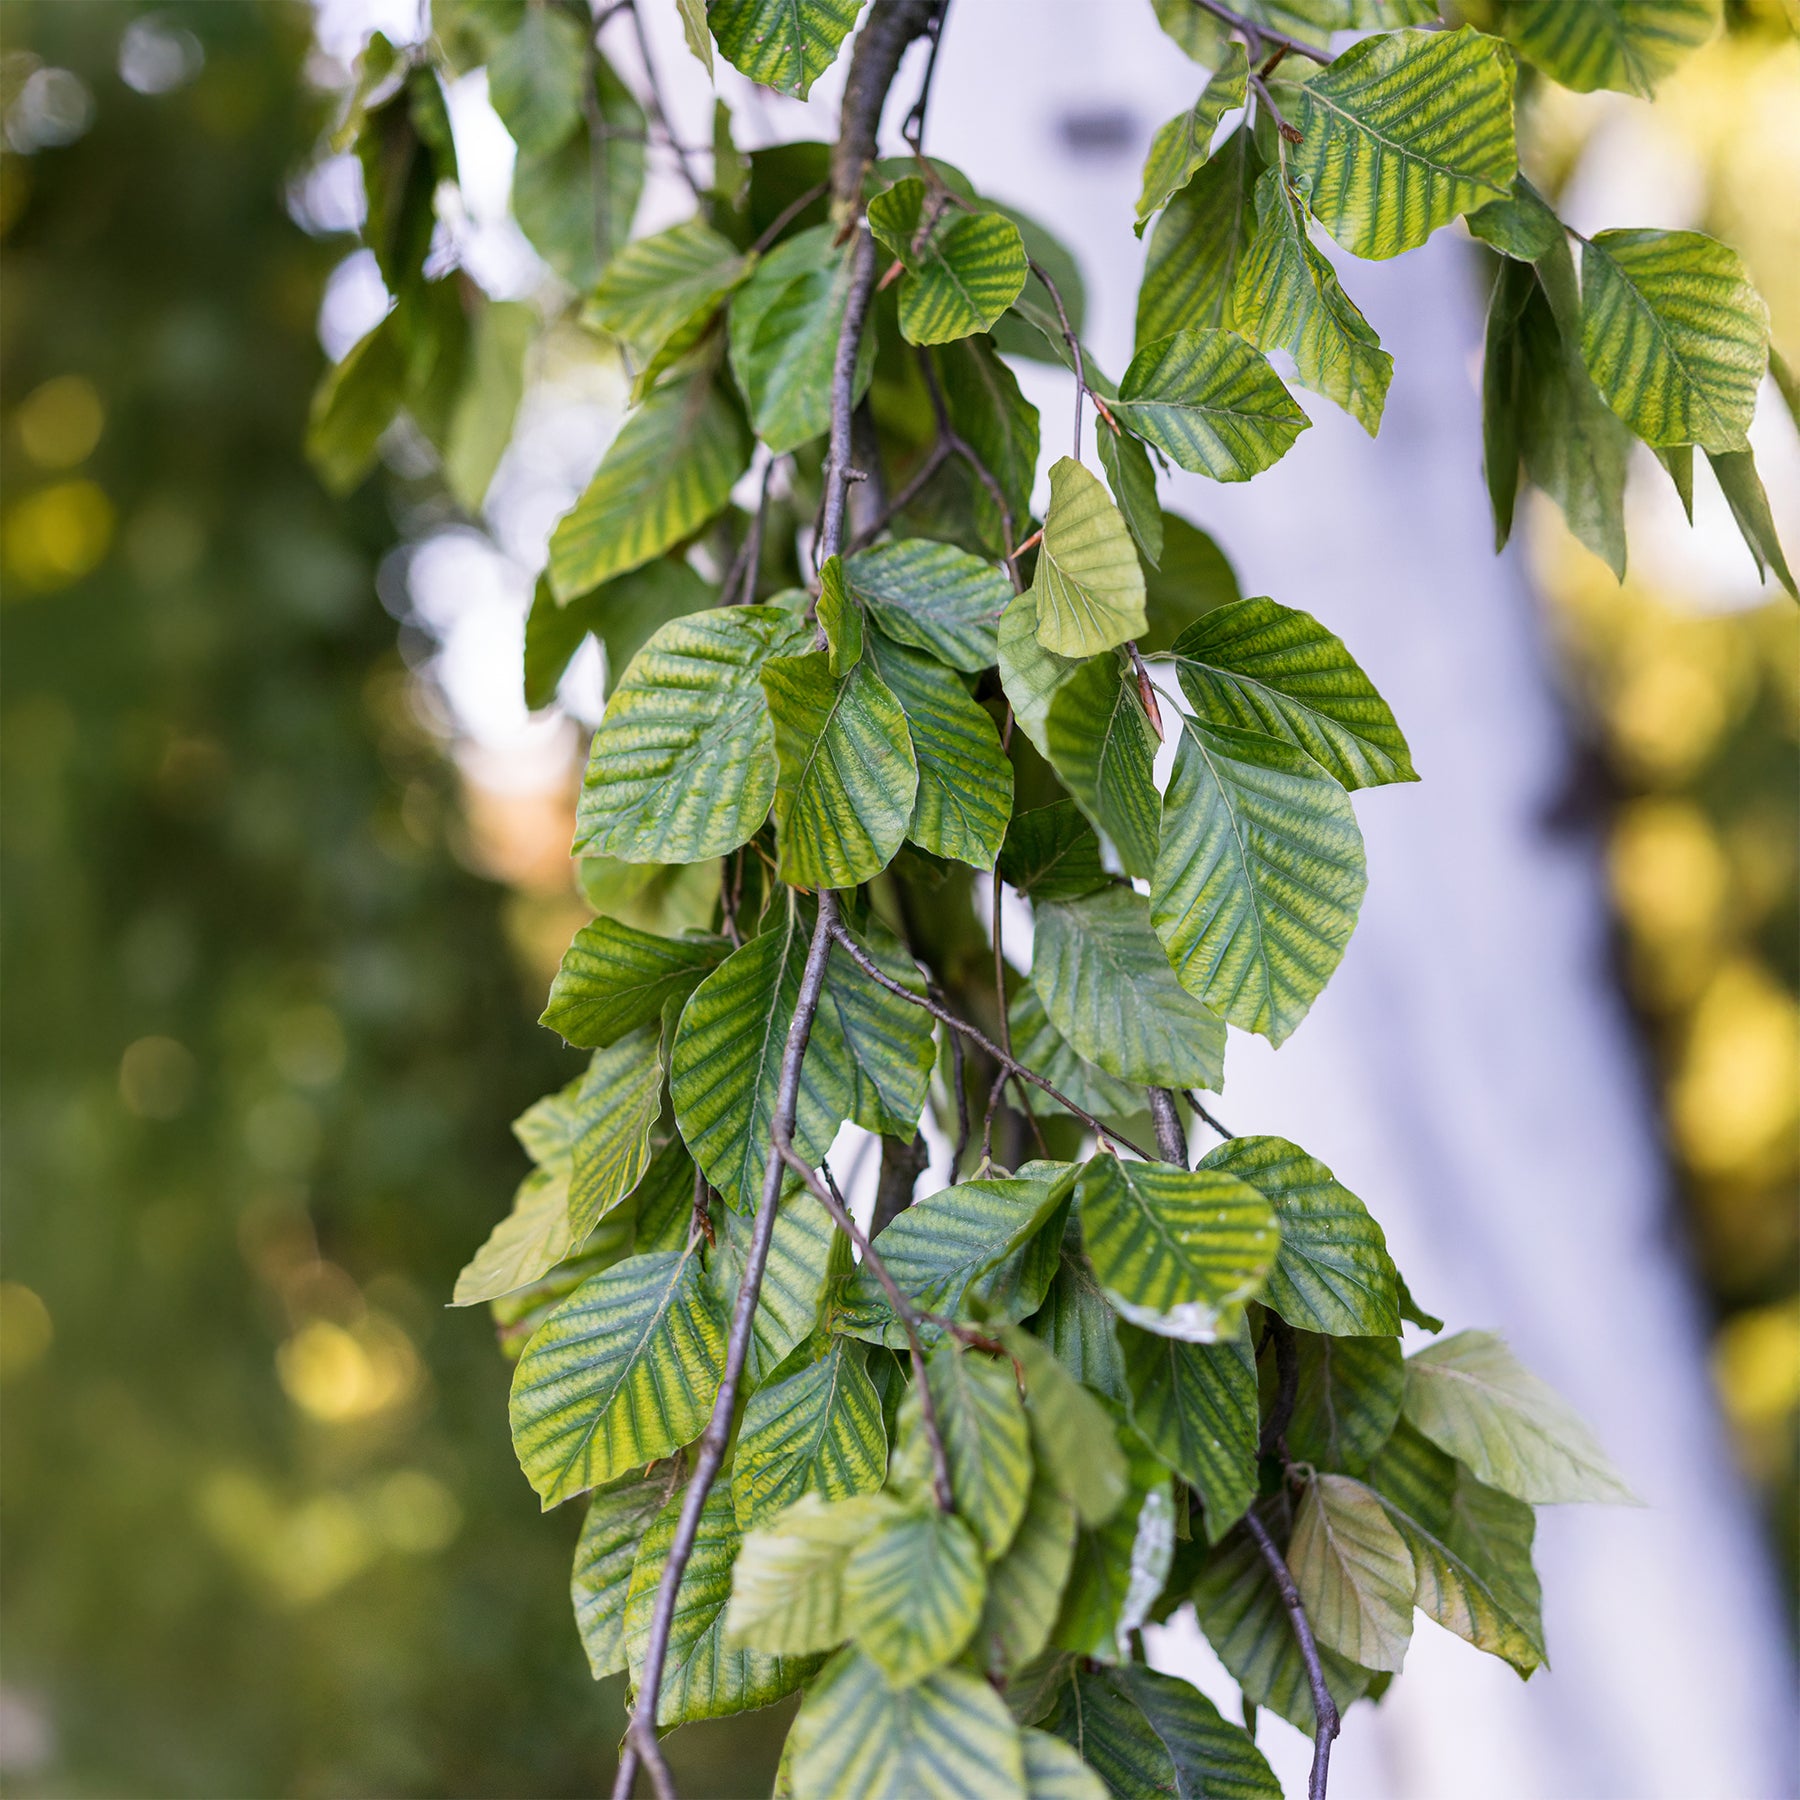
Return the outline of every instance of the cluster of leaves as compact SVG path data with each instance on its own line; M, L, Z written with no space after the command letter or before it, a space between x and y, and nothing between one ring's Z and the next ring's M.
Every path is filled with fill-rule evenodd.
M919 152L857 164L892 70L850 81L843 143L737 151L723 103L695 216L651 237L624 234L661 103L628 99L577 9L441 3L433 47L403 70L378 48L352 113L377 243L421 246L391 136L433 154L432 58L475 57L521 150L519 220L634 372L633 411L554 537L527 631L527 693L543 701L586 633L603 641L612 690L583 781L576 850L600 914L570 946L543 1019L592 1061L517 1124L535 1167L456 1293L493 1306L512 1354L514 1446L545 1506L590 1495L572 1593L594 1674L629 1670L646 1729L755 1708L804 1686L782 1778L793 1795L1276 1793L1252 1735L1143 1661L1140 1628L1188 1602L1246 1696L1329 1742L1339 1708L1382 1691L1403 1660L1415 1608L1527 1674L1545 1659L1531 1547L1534 1503L1629 1498L1584 1427L1489 1334L1466 1331L1403 1357L1402 1322L1443 1329L1413 1302L1367 1209L1321 1163L1285 1139L1229 1137L1191 1168L1178 1103L1222 1086L1227 1025L1284 1041L1343 958L1366 882L1352 791L1417 778L1399 724L1344 644L1307 612L1240 591L1218 546L1158 501L1158 464L1243 481L1282 458L1309 421L1266 354L1376 431L1393 363L1311 236L1313 220L1354 256L1394 257L1459 217L1504 254L1488 356L1488 466L1503 537L1521 464L1586 534L1616 532L1626 429L1646 437L1681 483L1705 447L1757 552L1784 573L1744 436L1767 353L1765 312L1727 248L1689 233L1610 232L1584 243L1579 282L1562 225L1517 172L1516 53L1572 85L1641 85L1701 35L1703 4L1499 7L1500 31L1426 30L1422 0L1255 0L1246 10L1155 0L1159 18L1211 79L1151 146L1136 223L1151 230L1133 360L1115 385L1080 342L1080 279L1049 233ZM853 0L682 0L691 47L801 96L858 22ZM317 426L328 468L361 468L400 407L455 462L420 389L359 374L381 332L417 347L434 285L385 263L397 306L327 384ZM1064 456L1033 519L1040 425L1005 356L1061 361L1098 412L1101 475ZM883 1203L855 1248L825 1157L846 1121L883 1138ZM975 918L976 870L1032 909L1032 977L1013 980ZM494 455L516 394L468 351L456 414ZM953 1185L912 1203L925 1109L956 1142ZM874 0L858 47L937 28L941 5ZM1382 26L1336 57L1284 35ZM1159 791L1155 753L1174 730L1173 772Z

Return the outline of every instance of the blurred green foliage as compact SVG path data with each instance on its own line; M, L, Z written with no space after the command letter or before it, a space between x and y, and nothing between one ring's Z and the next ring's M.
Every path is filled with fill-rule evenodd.
M575 1517L544 1522L506 1442L505 1380L485 1314L443 1311L453 1278L525 1167L506 1122L570 1069L511 969L498 890L457 864L454 778L411 705L411 678L374 594L374 562L397 534L379 494L327 501L299 455L320 358L313 323L335 246L307 240L284 215L283 192L323 122L301 74L312 18L302 5L191 5L154 13L168 91L136 92L118 73L131 6L8 3L0 24L11 146L0 158L3 631L3 1096L4 1694L9 1793L115 1795L569 1794L603 1789L623 1716L617 1683L590 1683L565 1596ZM679 1758L695 1791L766 1791L773 1756L762 1740L700 1729Z

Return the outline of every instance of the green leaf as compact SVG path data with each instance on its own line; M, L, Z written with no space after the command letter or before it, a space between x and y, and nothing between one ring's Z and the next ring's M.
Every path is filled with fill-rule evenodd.
M881 1258L899 1290L920 1310L954 1318L963 1310L971 1291L979 1292L984 1280L1030 1242L1066 1197L1067 1184L1031 1178L977 1179L926 1196L899 1214L880 1235ZM845 1290L835 1329L894 1348L906 1348L905 1333L872 1272L865 1266L858 1269ZM940 1334L927 1320L920 1329L927 1340ZM1033 1299L1022 1311L1029 1312L1040 1302Z
M455 1307L495 1300L532 1284L568 1256L574 1247L569 1222L569 1169L536 1169L518 1186L512 1211L495 1226L485 1243L457 1277L452 1302Z
M831 1271L836 1228L827 1211L809 1194L798 1190L781 1201L758 1301L752 1320L752 1338L747 1365L750 1382L766 1381L816 1329ZM732 1311L755 1226L751 1214L730 1210L712 1270L725 1311Z
M762 667L762 681L773 723L778 775L774 803L782 880L808 888L849 888L882 872L901 845L910 824L920 776L904 710L893 692L868 663L858 663L844 678L833 680L825 652L770 658Z
M1708 451L1744 450L1759 383L1767 363L1768 313L1734 250L1696 232L1605 231L1582 245L1582 353L1591 377L1612 410L1653 447L1695 442Z
M1205 723L1264 733L1298 746L1348 790L1417 778L1406 741L1388 706L1340 640L1309 614L1260 597L1231 602L1207 613L1176 640L1173 651L1183 692Z
M834 1649L847 1635L843 1604L843 1570L852 1553L876 1524L902 1510L891 1497L874 1493L835 1504L812 1492L772 1516L758 1528L747 1530L732 1571L731 1595L725 1618L723 1640L727 1646L780 1654L803 1654Z
M707 21L706 0L676 0L686 44L691 53L704 67L710 78L714 73L713 44ZM722 178L715 174L715 182L723 186Z
M1032 1473L1029 1427L1010 1364L973 1351L964 1352L948 1338L933 1351L927 1363L927 1376L946 1453L956 1513L970 1526L986 1560L995 1561L1009 1546L1022 1518ZM909 1469L924 1466L922 1412L915 1392L909 1391L900 1411L901 1460Z
M796 905L768 931L746 943L700 984L683 1011L672 1051L670 1088L680 1132L709 1180L733 1209L749 1214L759 1203L785 1042L799 993L812 927ZM824 1155L849 1112L853 1094L848 1055L833 1010L820 1008L802 1065L793 1138L794 1148L812 1164Z
M1406 1361L1405 1416L1425 1436L1469 1467L1478 1479L1533 1504L1585 1501L1639 1505L1582 1419L1553 1389L1523 1367L1500 1338L1484 1331L1463 1331L1419 1350Z
M972 338L928 352L943 389L949 422L995 479L998 499L972 477L969 484L974 517L987 547L1002 554L1026 536L1039 454L1039 415L1020 390L1017 379L988 339ZM943 659L965 667L940 649ZM1071 291L1064 285L1065 305Z
M1367 1478L1408 1547L1415 1566L1414 1604L1432 1619L1478 1648L1503 1658L1525 1675L1545 1663L1540 1594L1530 1555L1534 1521L1529 1506L1480 1483L1411 1427L1402 1422L1369 1470Z
M1503 45L1471 27L1451 31L1405 31L1364 38L1336 57L1329 68L1298 90L1296 125L1303 141L1288 152L1287 167L1313 212L1340 245L1360 257L1388 258L1415 247L1453 218L1506 193L1517 171L1513 113L1514 67Z
M655 376L695 346L720 303L748 276L752 264L725 238L696 216L661 232L632 241L614 257L582 310L582 321L616 337L628 348L637 367L634 398L640 400Z
M1201 1628L1231 1675L1254 1704L1271 1709L1310 1737L1315 1725L1310 1685L1289 1617L1254 1540L1240 1527L1210 1553L1193 1588L1193 1600ZM1372 1674L1321 1644L1320 1658L1327 1686L1341 1714L1368 1688ZM1270 1503L1262 1503L1258 1510L1266 1526L1273 1524Z
M586 44L581 27L569 15L543 7L528 7L519 25L502 43L488 65L488 98L523 156L536 156L553 150L581 126Z
M1113 887L1077 901L1046 902L1036 905L1032 979L1051 1022L1082 1056L1108 1073L1139 1084L1218 1090L1223 1080L1224 1025L1179 983L1152 929L1145 900L1127 888Z
M632 1476L595 1494L591 1500L576 1551L571 1579L571 1595L579 1631L595 1681L624 1670L626 1666L624 1616L631 1574L640 1541L670 1496L670 1482L660 1475L653 1477Z
M1280 460L1310 422L1265 359L1235 332L1191 327L1142 346L1128 366L1112 409L1122 422L1172 458L1180 467L1226 482L1246 480Z
M749 80L803 101L817 77L832 65L860 10L861 0L706 0L707 23L722 55Z
M1011 818L997 864L998 875L1022 895L1036 902L1079 898L1110 884L1111 879L1102 866L1099 839L1074 805L1067 800L1017 813Z
M1572 532L1622 579L1627 555L1623 503L1632 436L1598 394L1582 361L1578 341L1558 324L1554 293L1576 284L1568 247L1559 241L1546 254L1537 271L1511 263L1502 267L1490 308L1483 379L1484 450L1499 547L1510 533L1520 460L1533 482L1558 503Z
M1348 1476L1325 1474L1307 1483L1286 1557L1318 1641L1366 1668L1398 1671L1411 1636L1414 1569L1410 1553L1373 1492Z
M1590 0L1574 6L1562 0L1505 0L1499 11L1499 28L1517 49L1563 86L1584 93L1604 88L1650 96L1658 83L1690 53L1713 36L1719 25L1719 0Z
M1168 1473L1135 1433L1125 1432L1120 1440L1127 1456L1129 1485L1124 1503L1102 1526L1078 1528L1073 1565L1052 1640L1058 1647L1108 1662L1128 1662L1132 1655L1131 1635L1147 1620L1167 1578L1175 1545L1175 1514Z
M1096 436L1098 452L1112 495L1137 545L1143 561L1154 568L1160 560L1163 548L1163 514L1157 497L1156 474L1144 444L1128 432L1106 428L1103 423Z
M726 505L733 485L749 466L753 444L735 400L702 369L658 387L628 419L603 458L589 486L552 533L548 570L553 592L565 601L652 560L698 530Z
M1215 1344L1186 1343L1123 1324L1119 1333L1126 1369L1133 1425L1162 1461L1199 1493L1204 1503L1207 1541L1216 1542L1236 1523L1255 1494L1258 1441L1258 1398L1254 1357L1246 1336Z
M925 539L900 539L852 555L842 566L847 586L888 638L929 654L956 669L975 675L994 663L998 620L1012 594L1006 579L984 561L954 546Z
M830 1011L849 1054L850 1118L869 1131L910 1139L923 1112L935 1056L931 1015L874 981L858 967L841 944L834 944L828 962L822 1008ZM873 912L857 944L887 976L922 1001L926 986L908 951Z
M797 1689L818 1665L811 1659L768 1655L754 1650L728 1648L724 1642L724 1622L740 1538L728 1491L716 1485L706 1497L694 1546L678 1587L655 1718L658 1725L672 1725L733 1714L766 1705ZM658 1589L687 1494L674 1494L645 1534L633 1569L625 1614L625 1642L633 1686L640 1685Z
M1084 1259L1064 1249L1041 1310L1028 1321L1027 1329L1043 1341L1061 1365L1074 1379L1116 1401L1124 1401L1127 1395L1122 1358L1116 1338L1116 1320Z
M1103 1523L1116 1512L1127 1491L1127 1466L1109 1415L1099 1401L1068 1371L1045 1343L1024 1328L1009 1324L999 1335L1022 1373L1027 1418L1040 1476L1074 1505L1082 1523L1091 1526Z
M894 642L877 629L869 635L869 660L904 712L916 764L918 785L907 836L934 854L990 870L1004 840L1011 811L1014 774L990 714L971 697L959 677L934 657Z
M535 307L517 302L487 302L480 307L473 320L465 376L452 413L443 453L444 481L454 499L469 513L478 515L496 469L512 435L514 421L525 384L525 360L539 323Z
M577 1492L601 1486L694 1440L707 1422L723 1366L726 1326L696 1256L686 1251L634 1256L586 1282L545 1321L527 1347L514 1372L510 1409L514 1446L523 1470L547 1508Z
M1771 570L1784 588L1797 599L1800 592L1782 550L1766 494L1750 449L1724 453L1708 452L1708 459L1755 563L1760 580Z
M717 912L723 860L716 858L693 864L631 864L608 856L588 855L578 859L577 880L582 898L590 908L659 935L708 931Z
M660 1027L648 1024L595 1053L575 1095L568 1207L571 1245L578 1242L639 1183L650 1161L650 1132L660 1113L663 1076Z
M871 232L904 266L897 302L901 333L911 344L938 345L991 330L1024 289L1028 258L1017 225L998 211L970 211L945 203L934 217L926 218L925 182L910 175L874 197L867 208Z
M775 734L759 677L766 663L808 642L805 623L779 607L746 606L707 610L658 629L624 672L592 741L577 818L576 853L601 852L632 862L697 862L726 853L751 839L765 821L776 790Z
M1165 803L1163 836L1151 885L1151 920L1183 987L1227 1020L1280 1044L1291 1034L1337 967L1349 940L1366 884L1362 841L1348 796L1339 784L1298 747L1267 735L1185 719Z
M1200 617L1242 597L1233 568L1215 541L1180 515L1163 512L1164 551L1161 564L1145 574L1149 631L1139 641L1140 651L1146 655L1170 649L1184 631Z
M669 1000L685 1000L695 985L721 961L729 946L717 937L663 938L601 916L581 928L564 955L539 1023L557 1032L573 1047L600 1048L660 1016Z
M1028 1800L1107 1800L1107 1789L1098 1776L1069 1745L1045 1732L1026 1728L1020 1735L1024 1756Z
M1037 604L1037 639L1045 649L1067 657L1091 656L1136 636L1145 626L1143 577L1128 529L1099 479L1071 458L1062 457L1050 471L1051 497L1031 592Z
M594 97L599 129L577 129L543 152L520 152L514 164L511 198L513 215L521 230L549 266L570 287L582 292L592 287L612 256L627 243L644 183L646 148L646 116L633 95L603 58L594 59Z
M850 1554L843 1571L843 1621L861 1651L876 1663L889 1683L896 1688L911 1686L958 1657L973 1635L980 1618L986 1587L981 1551L964 1521L929 1506L919 1510L897 1509L879 1519Z
M1023 1757L1018 1732L998 1695L979 1677L959 1668L942 1669L915 1686L895 1692L873 1660L853 1649L835 1656L811 1686L791 1729L788 1745L794 1800L964 1800L977 1793L985 1800L1026 1800Z
M1134 343L1145 347L1186 328L1228 329L1234 325L1234 293L1240 266L1257 227L1253 193L1265 166L1251 130L1240 126L1165 209L1152 234L1137 305ZM1194 0L1178 0L1192 14Z
M1053 1725L1087 1759L1105 1780L1109 1792L1126 1800L1156 1800L1173 1795L1178 1800L1280 1800L1281 1790L1267 1764L1242 1728L1226 1722L1211 1701L1186 1682L1135 1663L1115 1668L1073 1671Z
M1226 49L1225 58L1192 107L1157 130L1144 166L1141 190L1136 209L1135 231L1140 238L1149 219L1189 182L1210 154L1211 140L1226 112L1245 104L1248 67L1243 44L1233 40Z
M1275 1214L1262 1195L1235 1175L1207 1167L1191 1171L1162 1163L1126 1162L1104 1151L1084 1165L1075 1187L1085 1249L1104 1294L1123 1317L1151 1332L1202 1344L1235 1335L1243 1303L1260 1292L1281 1242Z
M1280 1252L1262 1299L1289 1323L1308 1331L1346 1336L1398 1335L1402 1327L1397 1295L1397 1271L1387 1251L1384 1233L1359 1199L1338 1182L1327 1167L1284 1138L1241 1135L1218 1146L1205 1157L1200 1167L1227 1171L1258 1191L1274 1207L1280 1228Z
M986 1600L975 1643L990 1674L1002 1675L1022 1667L1043 1651L1057 1616L1073 1557L1077 1523L1076 1509L1040 1468L1033 1476L1025 1510L1010 1547L988 1570Z
M1358 308L1345 293L1332 266L1310 240L1301 200L1277 167L1263 174L1255 191L1259 228L1238 272L1234 309L1237 327L1261 350L1285 349L1294 357L1297 380L1345 408L1372 437L1378 430L1394 363Z
M1396 1337L1333 1337L1304 1332L1298 1338L1298 1374L1294 1410L1285 1436L1293 1460L1344 1473L1360 1474L1387 1442L1399 1417L1404 1384L1403 1357Z
M1046 718L1056 691L1078 665L1077 661L1044 648L1038 636L1039 607L1035 591L1029 590L1014 597L1005 608L999 623L996 659L1004 694L1012 706L1016 722L1039 752L1047 755Z
M707 607L715 596L714 589L678 556L664 556L564 605L555 599L546 577L539 578L526 624L524 666L526 703L535 710L553 703L562 676L586 635L591 631L604 646L606 682L611 689L639 650L659 626Z
M1043 728L1049 760L1080 808L1112 840L1127 875L1148 878L1155 865L1161 817L1161 801L1153 779L1156 740L1134 677L1116 654L1102 654L1079 666L1053 694Z
M758 1388L748 1402L740 1429L731 1478L731 1492L739 1526L746 1530L808 1494L834 1501L879 1490L886 1475L888 1443L880 1400L867 1371L867 1351L859 1341L834 1337L824 1356L787 1378Z
M851 598L845 584L841 558L835 555L826 559L819 569L820 591L814 607L818 627L826 641L829 674L835 679L847 674L862 658L864 646L863 611Z
M765 258L732 301L729 335L730 361L757 434L774 454L793 450L824 434L829 426L832 370L850 289L851 269L849 251L834 244L831 228L822 225L785 241ZM858 397L866 389L873 365L874 339L868 335L860 350L856 379Z
M323 376L313 398L305 444L307 457L330 492L341 497L353 491L375 464L380 439L399 413L406 396L406 351L400 313L390 312Z

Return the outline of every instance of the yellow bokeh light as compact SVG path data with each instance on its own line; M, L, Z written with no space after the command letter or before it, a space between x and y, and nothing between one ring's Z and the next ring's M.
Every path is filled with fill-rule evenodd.
M14 1378L35 1366L49 1350L54 1336L53 1324L48 1308L37 1293L22 1283L0 1281L0 1380Z
M114 509L104 492L91 480L61 482L31 494L14 505L4 524L4 555L7 569L25 588L49 592L78 580L100 565L111 544L115 524Z
M134 1041L122 1054L118 1078L121 1098L129 1111L141 1118L162 1121L170 1120L184 1111L192 1096L196 1073L195 1058L179 1041L163 1036L151 1036Z
M353 1328L316 1318L302 1325L277 1351L277 1371L284 1390L298 1408L323 1423L340 1424L364 1421L405 1403L420 1390L424 1371L409 1337L387 1316L373 1312Z
M1669 1093L1670 1121L1677 1144L1689 1164L1702 1175L1760 1178L1791 1167L1800 1123L1800 1004L1758 964L1737 958L1720 969L1695 1008L1683 1054Z
M80 376L67 375L54 378L37 387L18 407L14 422L22 447L33 461L45 469L66 470L84 462L98 444L105 422L104 407L93 384Z
M1616 902L1630 930L1662 947L1709 937L1718 929L1727 898L1730 872L1725 855L1702 810L1686 800L1655 798L1633 802L1620 809L1610 850L1610 869Z
M1765 1480L1774 1479L1788 1454L1796 1408L1800 1408L1800 1301L1791 1300L1739 1313L1723 1323L1714 1342L1713 1369L1720 1398L1736 1435L1742 1460L1752 1476Z

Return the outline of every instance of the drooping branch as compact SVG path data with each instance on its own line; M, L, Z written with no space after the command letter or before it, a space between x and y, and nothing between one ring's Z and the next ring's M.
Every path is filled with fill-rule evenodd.
M953 1496L948 1459L928 1381L922 1344L917 1329L921 1314L900 1289L881 1256L855 1222L827 1166L823 1165L824 1181L789 1145L781 1152L786 1163L833 1218L834 1224L847 1235L864 1263L877 1280L906 1335L921 1409L921 1423L932 1458L934 1501L942 1512L952 1511Z
M975 1026L928 997L913 992L881 970L841 924L836 928L836 938L860 969L882 987L922 1009L981 1048L1001 1068L1003 1076L1023 1079L1046 1093L1062 1107L1089 1127L1109 1150L1119 1144L1150 1161L1150 1152L1098 1119L1041 1076L1009 1055Z
M1197 1093L1188 1089L1184 1095L1190 1107L1201 1120L1224 1141L1231 1141L1237 1135L1224 1126L1207 1108L1200 1100Z
M1340 1728L1340 1718L1326 1681L1318 1646L1303 1603L1286 1561L1252 1506L1242 1520L1270 1572L1292 1626L1308 1676L1315 1712L1314 1754L1308 1781L1308 1800L1326 1800L1330 1747Z
M750 1246L741 1275L729 1334L725 1367L708 1425L702 1437L673 1541L661 1573L640 1682L613 1791L614 1800L629 1800L640 1756L659 1796L673 1800L675 1789L654 1734L656 1710L679 1586L698 1533L701 1515L727 1447L777 1214L786 1156L790 1153L803 1061L821 999L837 915L835 898L828 890L818 895L818 911L796 1003L784 1046L771 1131L772 1144Z

